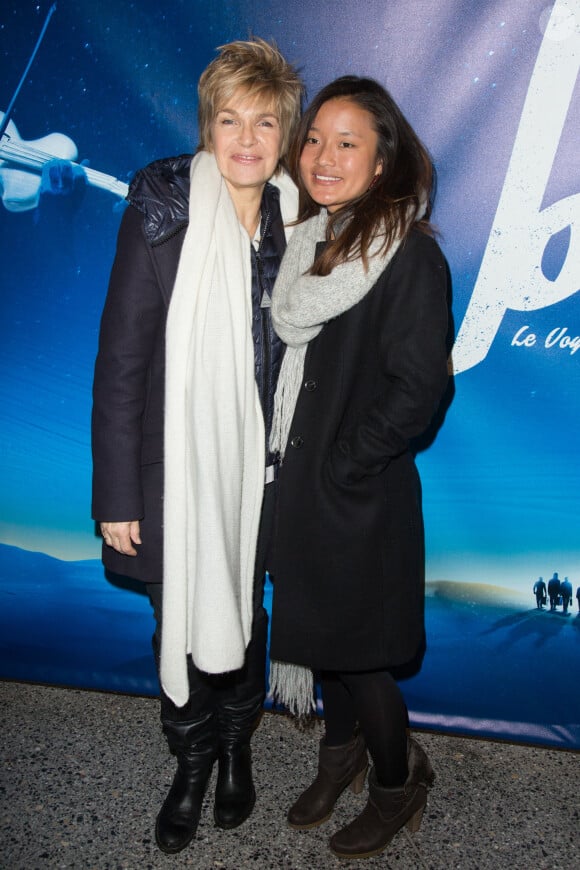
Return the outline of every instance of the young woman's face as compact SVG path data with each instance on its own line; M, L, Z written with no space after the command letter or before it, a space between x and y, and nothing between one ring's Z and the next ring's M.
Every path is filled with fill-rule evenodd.
M211 149L215 156L218 167L234 197L241 192L253 188L262 188L275 172L280 156L281 138L281 128L276 110L272 103L259 98L250 98L243 92L236 92L230 101L218 111L212 125L211 136L212 140Z
M374 177L382 172L382 164L377 157L378 135L374 129L371 114L349 99L338 98L328 101L321 106L310 129L300 157L300 173L306 189L315 202L333 212L362 195L370 186Z

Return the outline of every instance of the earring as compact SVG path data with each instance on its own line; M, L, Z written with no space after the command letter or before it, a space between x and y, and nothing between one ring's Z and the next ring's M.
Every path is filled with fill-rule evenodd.
M371 181L371 182L367 190L370 191L376 184L380 176L380 174L376 174Z

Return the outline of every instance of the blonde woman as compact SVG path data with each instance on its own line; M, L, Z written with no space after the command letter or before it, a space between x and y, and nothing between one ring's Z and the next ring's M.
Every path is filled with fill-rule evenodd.
M130 188L102 321L94 387L93 438L94 471L93 512L103 535L103 562L108 570L144 581L157 619L154 644L161 682L161 719L170 749L178 757L175 778L156 821L156 840L163 852L177 853L195 836L205 791L215 759L219 765L213 817L218 827L235 828L251 814L255 800L249 741L263 704L267 618L262 599L277 474L276 460L267 448L282 345L271 326L269 298L286 244L285 225L296 217L297 193L283 165L299 117L302 87L299 75L272 44L255 39L223 46L199 80L199 144L196 155L159 160L138 173Z

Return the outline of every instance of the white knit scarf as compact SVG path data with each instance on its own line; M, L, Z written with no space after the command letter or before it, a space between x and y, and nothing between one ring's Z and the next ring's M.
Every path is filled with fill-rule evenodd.
M256 545L264 483L265 454L263 417L255 377L252 329L250 238L239 222L226 184L211 153L201 152L192 160L189 219L167 319L166 352L163 620L161 652L161 680L164 691L178 707L188 702L187 653L201 671L218 674L242 667L252 628L252 596ZM294 186L286 175L271 180L280 188L283 221L293 220L298 202Z
M297 227L288 246L274 287L272 303L272 320L276 332L288 346L282 364L277 387L270 447L284 456L295 407L303 378L304 364L308 343L320 333L327 321L344 313L361 301L375 284L397 251L401 240L397 239L384 251L380 253L385 238L378 235L370 246L367 271L363 269L361 259L339 264L326 276L314 276L306 274L315 259L315 250L317 243L324 240L328 214L323 208L320 213ZM306 717L315 707L312 673L309 668L272 660L270 668L270 696L283 704L298 718Z

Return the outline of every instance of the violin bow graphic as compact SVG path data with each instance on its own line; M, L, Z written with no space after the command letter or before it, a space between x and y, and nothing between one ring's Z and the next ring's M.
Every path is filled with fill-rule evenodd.
M50 20L56 9L56 2L49 9L40 34L22 76L5 113L0 112L0 189L2 201L7 210L14 212L25 211L35 207L38 203L40 188L40 176L43 166L50 161L57 159L65 160L75 166L80 166L74 162L78 152L75 144L70 138L59 133L53 133L33 143L22 141L11 117L14 105L44 37ZM126 196L129 185L114 177L82 165L82 170L89 184L108 191L122 198ZM18 165L25 169L17 169Z
M0 142L4 135L7 127L10 120L14 105L42 42L50 20L56 9L56 3L53 3L48 12L40 34L30 57L28 63L12 97L6 111L3 119L0 125Z

